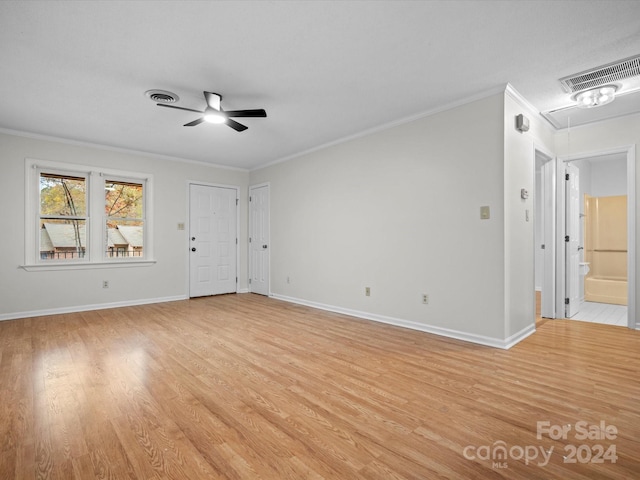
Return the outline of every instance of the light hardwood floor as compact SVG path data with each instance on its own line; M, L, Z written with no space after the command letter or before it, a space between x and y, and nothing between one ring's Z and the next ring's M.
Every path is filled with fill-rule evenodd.
M72 479L374 479L640 479L640 332L618 327L560 320L541 323L537 332L510 350L504 351L333 314L250 294L213 297L152 305L0 322L0 479ZM599 435L601 423L617 427L616 439L582 440L575 438L581 421ZM536 435L537 421L554 426L572 426L566 440ZM598 457L600 443L604 450L615 445L617 463L580 463ZM506 445L506 459L482 459ZM549 463L543 466L541 448L551 452ZM521 453L539 454L527 464ZM573 444L578 455L571 457Z

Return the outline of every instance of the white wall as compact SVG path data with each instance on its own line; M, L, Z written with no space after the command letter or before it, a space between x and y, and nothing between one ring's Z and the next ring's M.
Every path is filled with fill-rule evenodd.
M590 159L591 171L590 195L595 197L623 195L627 194L627 170L626 159L606 160L600 160Z
M535 234L534 230L535 218L535 147L549 152L553 152L553 132L546 122L534 111L511 89L506 89L504 110L504 194L505 216L504 234L505 238L505 326L504 338L508 338L535 324L535 259L534 248ZM515 129L515 119L518 114L523 114L530 119L530 131L521 133ZM527 199L521 199L521 189L526 189L529 194Z
M2 135L0 147L1 173L12 185L0 192L3 205L19 200L8 215L8 223L16 226L15 231L0 230L0 241L8 247L0 252L0 290L3 299L0 317L7 314L187 296L187 236L176 229L177 222L186 222L187 179L241 186L241 288L246 288L246 185L271 182L271 291L275 296L498 346L533 327L535 307L533 233L534 144L549 150L554 136L537 114L530 112L531 130L523 135L514 129L514 117L528 107L514 95L503 92L389 129L355 139L251 172L229 170L49 141ZM53 272L26 272L18 268L24 257L24 231L23 194L25 157L128 169L154 174L156 206L155 235L157 264L151 267ZM480 220L481 205L491 206L491 219ZM529 200L520 199L521 187L530 191ZM112 286L108 291L101 288L102 279L108 279ZM429 305L422 305L422 293L429 294ZM364 296L365 287L371 287L371 297Z
M240 226L239 230L241 259L239 273L241 289L246 289L247 188L249 174L245 171L218 168L197 164L124 153L118 151L4 134L0 133L0 177L3 185L0 191L0 203L3 207L0 234L0 319L58 311L80 310L89 307L187 297L188 230L181 231L176 228L179 221L188 225L187 206L187 180L240 186ZM25 259L25 215L24 210L25 158L65 162L122 170L150 173L154 175L154 240L156 265L142 267L77 270L27 271L20 268ZM110 289L102 289L102 280L110 280Z
M494 339L505 339L504 179L503 127L504 94L498 94L466 105L252 172L251 183L271 182L271 289L273 294L293 300L377 316ZM491 206L491 220L480 220L481 205ZM429 293L430 305L422 305L421 293ZM364 296L366 285L371 287L371 297Z

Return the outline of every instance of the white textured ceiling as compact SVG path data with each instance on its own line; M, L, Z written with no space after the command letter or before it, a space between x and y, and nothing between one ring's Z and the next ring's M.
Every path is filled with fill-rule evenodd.
M511 83L530 103L543 112L567 105L567 96L558 85L559 78L640 53L640 1L157 1L6 1L0 1L0 128L243 168L251 168L294 155L373 128L427 112ZM196 118L198 114L156 107L143 93L152 88L168 90L180 95L179 105L200 110L204 105L202 90L222 93L224 109L266 108L267 119L237 119L250 127L241 134L223 125L181 126Z

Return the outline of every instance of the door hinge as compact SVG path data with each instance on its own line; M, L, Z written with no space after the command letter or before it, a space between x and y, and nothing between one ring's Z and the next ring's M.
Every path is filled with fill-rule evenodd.
M249 284L251 284L252 283L252 279L250 278L249 280Z
M565 242L569 242L570 241L570 237L571 236L567 235L565 237Z
M238 238L236 238L235 240L236 246L238 243Z
M565 298L565 305L569 305L570 304L570 300L569 298Z
M252 201L252 197L250 195L249 199L250 203Z
M236 206L238 206L239 202L239 200L240 199L236 198Z
M253 242L252 241L251 237L249 237L249 243Z
M238 283L238 278L236 275L236 283Z
M546 248L545 244L542 244L541 247L541 249L546 249Z
M570 174L568 173L567 174L566 172L565 179L567 182L570 178Z

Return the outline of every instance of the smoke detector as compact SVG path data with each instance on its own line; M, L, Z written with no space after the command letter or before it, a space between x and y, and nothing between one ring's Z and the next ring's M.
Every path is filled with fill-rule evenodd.
M156 89L152 89L145 92L145 96L146 96L155 103L166 104L170 104L175 103L179 100L179 96L176 94L168 91Z

